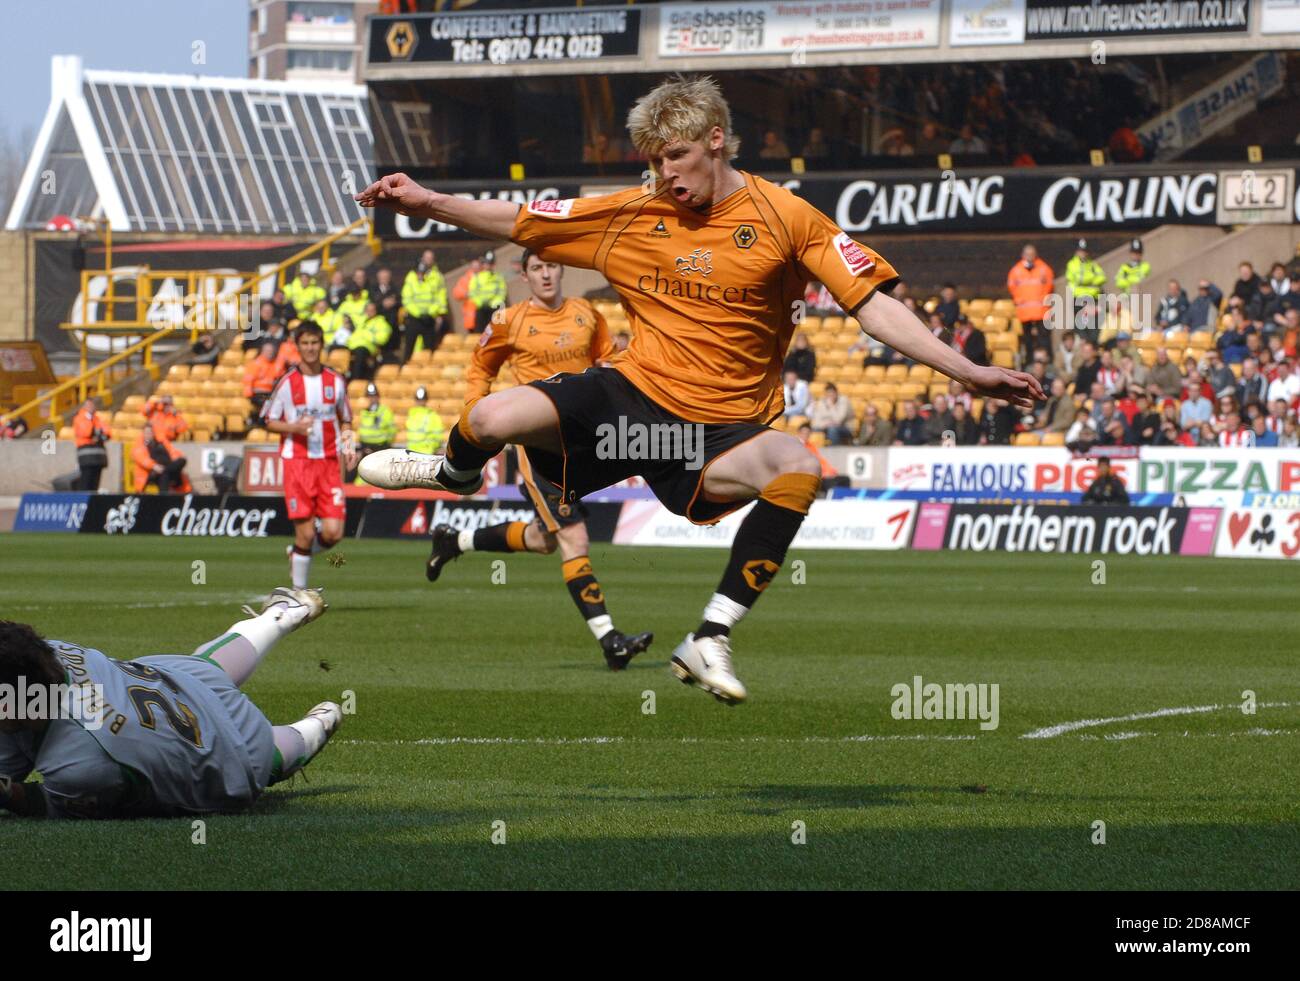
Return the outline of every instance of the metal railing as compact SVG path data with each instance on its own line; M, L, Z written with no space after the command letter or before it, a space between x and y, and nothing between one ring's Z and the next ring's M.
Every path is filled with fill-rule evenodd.
M320 254L322 269L332 268L331 247L364 227L366 234L365 242L377 255L380 247L370 218L362 216L350 225L282 260L272 271L238 274L242 281L232 290L216 295L209 287L213 285L214 273L201 270L141 270L136 276L135 296L117 297L114 285L110 241L105 270L82 272L82 297L87 296L88 278L106 274L109 282L108 294L93 301L109 314L106 319L85 323L61 323L60 329L81 331L79 376L61 383L0 417L0 422L11 420L46 405L45 419L52 423L68 410L58 408L60 401L75 391L78 406L90 395L101 396L133 374L154 369L154 348L158 342L188 331L190 344L205 330L223 329L231 305L236 306L236 325L243 331L243 302L251 303L254 292L265 279L274 276L277 287L284 285L287 272L303 260ZM93 366L89 366L89 336L95 334L114 336L146 335ZM152 287L162 280L183 278L188 288L182 300L159 300ZM180 321L160 324L147 318L149 309L157 302L180 305ZM131 320L117 320L113 315L117 305L133 304L136 316ZM141 363L133 369L132 362L138 354Z

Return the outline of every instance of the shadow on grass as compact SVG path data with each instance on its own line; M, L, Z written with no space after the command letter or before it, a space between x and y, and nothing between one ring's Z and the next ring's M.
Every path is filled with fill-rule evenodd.
M343 808L289 820L262 818L209 823L208 847L193 847L187 835L136 826L137 834L117 848L101 838L107 828L79 824L81 847L103 846L96 863L34 862L8 877L8 888L295 889L742 889L1037 890L1294 889L1300 886L1300 870L1283 858L1300 851L1300 830L1289 826L1174 825L1156 828L1111 826L1108 845L1091 845L1087 827L917 828L830 829L813 814L806 821L806 844L792 843L791 823L784 817L740 831L718 832L719 824L680 818L675 831L638 835L617 826L595 831L584 821L575 827L548 817L508 816L508 808L463 810L396 814ZM490 843L491 820L506 820L506 843ZM147 877L139 875L139 854L157 858Z

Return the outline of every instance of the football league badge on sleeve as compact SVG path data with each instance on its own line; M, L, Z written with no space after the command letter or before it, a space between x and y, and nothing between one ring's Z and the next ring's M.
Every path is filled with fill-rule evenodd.
M841 232L833 239L836 250L850 273L855 276L871 272L875 267L875 261L858 243L845 233Z

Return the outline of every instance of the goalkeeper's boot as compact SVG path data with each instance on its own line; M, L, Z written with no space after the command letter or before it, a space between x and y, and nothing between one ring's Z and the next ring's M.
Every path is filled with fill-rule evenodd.
M337 703L326 701L317 705L306 714L305 718L319 720L324 727L326 742L341 727L343 720L343 714L341 708Z
M463 553L459 544L459 532L447 525L435 525L431 533L432 543L431 552L426 564L426 577L430 583L436 582L444 565L460 557Z
M260 611L255 611L249 606L243 606L243 611L251 617L274 612L275 619L292 630L320 617L328 608L319 589L307 588L277 587L269 594Z
M677 678L686 684L699 687L712 694L720 701L730 705L738 704L747 698L747 690L733 672L729 636L720 635L698 638L692 633L677 647L672 656L671 667Z
M481 470L467 481L459 482L452 480L441 473L445 457L441 454L423 454L404 449L384 449L367 455L359 464L358 473L363 480L374 486L390 490L414 488L430 490L443 490L462 495L475 494L484 484Z
M646 632L629 637L617 630L611 630L600 638L599 642L609 669L613 671L620 671L625 669L632 658L647 649L653 641L654 633Z

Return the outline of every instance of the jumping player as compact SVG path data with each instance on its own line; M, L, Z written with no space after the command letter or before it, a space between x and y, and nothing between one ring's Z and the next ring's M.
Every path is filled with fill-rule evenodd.
M280 434L284 492L288 516L295 526L295 541L288 549L293 587L307 588L312 554L332 548L343 536L346 506L338 454L342 451L344 464L350 471L357 462L344 376L322 364L323 329L313 321L305 321L296 329L295 338L301 360L281 377L261 410L268 431Z
M492 381L509 361L519 382L525 384L562 372L582 371L595 364L606 364L615 351L604 319L585 298L566 298L562 292L563 267L525 249L521 262L522 274L532 294L530 298L496 313L475 350L467 372L466 407L488 395ZM560 549L562 574L573 601L599 644L610 670L622 670L632 658L650 645L654 634L644 633L629 637L615 629L590 561L585 507L581 501L565 502L560 488L535 471L523 446L516 449L524 487L538 514L534 522L513 522L459 532L444 524L432 528L432 551L425 570L429 582L437 581L443 566L468 551L552 553Z
M316 590L274 589L260 615L245 607L248 617L188 655L156 655L117 661L96 650L64 641L44 640L28 625L0 620L0 689L31 693L36 690L71 692L81 697L52 696L39 701L64 708L37 718L0 717L0 807L27 817L113 818L230 812L246 808L269 786L293 776L315 757L342 722L341 708L324 701L291 725L274 726L240 689L272 647L287 634L320 616L327 608ZM42 782L23 782L33 772L41 774Z
M908 357L960 381L974 392L1028 407L1044 397L1039 383L1026 373L975 364L930 334L907 308L888 294L899 278L883 257L853 240L811 204L773 183L731 167L738 148L728 106L711 78L673 78L638 101L628 116L628 132L659 178L654 186L583 199L535 201L524 207L503 201L470 201L430 191L403 174L386 176L357 195L359 203L453 224L487 240L507 238L554 262L599 270L618 292L634 329L631 345L614 363L494 393L472 405L449 434L445 456L424 456L394 449L368 457L361 476L382 488L421 487L473 494L482 484L481 468L506 442L527 445L534 468L562 488L568 501L634 474L643 475L664 506L696 523L709 524L752 501L757 501L737 531L725 572L697 627L675 650L671 665L678 678L734 705L748 695L732 668L730 632L775 577L820 485L820 463L796 437L767 427L783 410L781 368L795 325L794 311L808 281L819 280L869 334ZM691 432L703 448L686 460L633 458L631 449L611 456L601 434L621 424L630 432Z

